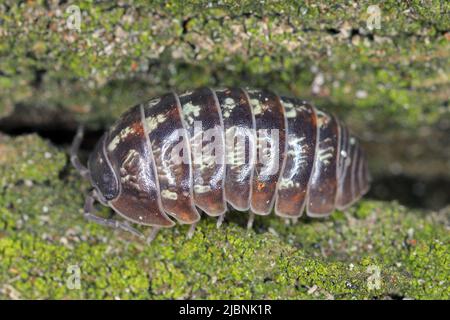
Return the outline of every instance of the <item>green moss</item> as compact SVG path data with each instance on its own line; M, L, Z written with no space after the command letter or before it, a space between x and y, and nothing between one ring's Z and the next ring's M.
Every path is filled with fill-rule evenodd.
M446 226L450 213L444 211L439 214L433 214L425 216L423 212L410 210L394 203L386 203L370 201L361 201L345 215L345 220L338 215L323 223L312 221L303 224L301 228L292 229L275 220L270 225L278 230L289 243L297 244L308 253L317 256L324 256L334 261L352 261L356 259L370 259L378 262L373 263L381 268L391 267L405 276L415 278L414 281L402 284L402 296L421 298L437 298L448 295L450 275L448 266L450 237Z
M73 127L81 120L93 129L106 128L128 107L173 88L181 91L204 85L219 87L229 85L268 88L279 93L310 99L322 108L336 113L347 122L366 147L374 174L384 174L394 167L410 174L448 177L450 170L448 159L449 71L449 6L441 1L432 1L423 7L420 1L384 1L381 5L381 29L368 30L366 25L368 1L355 4L345 1L313 3L285 1L263 3L252 1L223 1L206 8L199 2L161 1L124 3L116 6L88 1L69 2L63 7L38 1L22 3L8 1L0 9L0 117L6 125L15 122L31 126ZM303 219L294 227L275 217L258 217L254 232L245 232L245 213L230 213L228 222L218 231L212 218L202 220L193 239L185 239L186 226L165 230L150 247L129 235L89 223L82 219L83 193L90 187L70 169L66 154L35 135L16 137L0 136L0 298L286 298L383 298L396 297L449 299L449 209L438 214L411 210L397 204L364 200L347 212L335 212L331 219L323 221ZM83 13L80 32L67 29L65 8L71 4L78 5ZM70 265L81 269L81 290L70 290L67 286ZM380 288L370 290L375 270L380 270ZM321 75L325 81L314 94L310 85ZM110 214L109 209L97 207L102 215Z
M399 297L448 299L450 295L449 286L449 234L446 228L448 213L426 215L422 212L408 210L397 204L363 200L346 213L336 212L328 221L301 219L298 224L289 226L277 217L258 217L253 231L247 232L245 228L246 213L231 212L223 226L217 229L213 218L202 219L192 239L186 239L187 225L162 231L150 246L128 234L112 230L84 221L81 214L83 192L89 187L67 165L66 154L34 135L14 138L2 137L0 145L15 161L0 161L0 171L8 174L4 176L0 196L0 298L100 298L117 299L215 298L350 299L363 299ZM80 270L80 289L71 289L74 268ZM24 164L29 160L42 169L40 174ZM101 216L111 212L99 206ZM51 152L52 157L41 156Z
M449 21L446 14L450 9L448 4L437 0L424 5L417 1L401 2L391 0L380 3L381 21L380 29L368 30L367 25L369 0L354 4L347 1L310 3L285 1L256 4L252 1L232 1L206 6L198 2L134 2L130 6L126 0L118 6L88 1L69 2L64 6L45 6L42 1L22 3L7 1L8 5L0 7L0 19L4 22L0 28L0 117L10 114L27 114L27 122L38 125L75 126L75 122L83 121L93 128L103 128L112 123L117 116L130 106L173 88L181 91L204 85L219 87L233 85L269 88L279 93L313 100L320 107L335 112L348 123L355 133L371 143L366 143L374 173L385 173L390 169L385 163L394 163L406 174L427 176L448 175L450 168L445 151L449 141L446 132L449 110ZM69 15L65 10L70 4L78 5L83 14L80 31L68 29L66 22ZM310 88L313 82L320 74L325 81L315 94ZM422 161L413 161L409 151ZM443 137L429 141L431 135ZM408 151L397 146L409 146Z
M57 180L59 173L66 164L66 156L55 148L50 146L46 142L34 135L25 136L14 139L14 144L9 137L0 134L0 188L12 183L25 182L31 185L33 182L40 183L47 181Z

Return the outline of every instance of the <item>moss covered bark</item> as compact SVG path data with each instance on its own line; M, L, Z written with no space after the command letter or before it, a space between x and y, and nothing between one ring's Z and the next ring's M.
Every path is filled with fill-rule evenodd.
M246 213L230 213L224 225L218 231L212 218L202 219L192 240L186 239L187 226L179 226L162 232L150 246L123 232L110 230L85 221L82 217L83 193L87 191L89 185L80 179L69 165L65 151L57 148L35 135L20 136L16 138L0 135L0 298L92 298L125 299L204 298L371 299L399 298L450 299L450 257L449 210L431 214L409 210L395 203L386 203L364 200L346 213L335 212L330 220L310 220L303 218L295 225L286 225L284 221L275 217L258 217L254 230L247 233L245 226ZM71 289L74 265L80 269L80 289ZM99 206L99 214L107 216L112 212Z
M372 1L321 1L317 2L301 1L223 1L219 3L196 1L122 1L117 5L106 2L79 1L64 3L38 1L28 2L6 1L0 5L0 115L11 116L3 121L3 126L14 125L75 128L75 121L86 121L91 128L104 128L129 106L173 88L179 91L203 85L214 86L237 85L272 89L280 93L310 99L323 108L335 112L347 121L356 134L363 139L370 156L372 171L376 174L402 173L426 177L441 176L450 177L449 149L450 111L449 102L449 3L445 1L389 1L380 2L380 28L371 30L367 26L368 8ZM65 11L72 4L78 5L82 13L80 31L69 29L66 24L70 14Z
M215 87L234 85L267 88L282 94L309 99L325 110L333 112L346 121L368 150L373 175L403 173L417 177L450 177L449 38L449 4L444 1L384 1L378 5L381 13L380 28L371 30L367 27L369 1L314 1L250 1L192 2L182 1L122 1L117 5L109 2L71 1L60 5L55 1L35 1L21 2L7 0L0 3L0 128L7 130L21 128L74 129L78 122L85 122L90 129L104 129L130 106L171 89L181 91L204 85ZM89 223L82 219L83 194L90 188L70 167L65 150L54 146L35 135L12 137L0 134L0 298L246 298L325 299L382 298L450 299L449 207L434 213L408 209L398 204L363 200L347 212L337 212L327 221L302 219L297 225L288 225L276 217L258 217L253 232L244 230L246 213L230 213L223 227L217 231L213 218L202 219L192 240L186 240L186 225L163 231L152 245L148 246L129 235ZM77 5L82 12L79 31L67 28L68 6ZM80 289L69 289L73 267L81 268ZM107 216L112 212L99 206L99 214Z

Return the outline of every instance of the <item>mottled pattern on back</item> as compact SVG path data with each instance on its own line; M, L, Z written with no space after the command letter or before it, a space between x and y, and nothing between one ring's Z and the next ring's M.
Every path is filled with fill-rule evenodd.
M311 217L326 217L336 209L345 209L368 191L370 180L366 158L356 139L350 134L347 128L332 115L316 108L307 102L292 98L280 97L272 92L237 88L213 90L205 87L179 95L170 93L133 108L126 112L99 143L90 158L91 178L93 184L110 206L126 218L136 223L170 228L174 223L169 217L174 217L179 223L193 224L200 219L199 211L211 216L222 216L227 210L227 204L237 210L266 215L274 211L276 215L287 218L297 218L305 211Z

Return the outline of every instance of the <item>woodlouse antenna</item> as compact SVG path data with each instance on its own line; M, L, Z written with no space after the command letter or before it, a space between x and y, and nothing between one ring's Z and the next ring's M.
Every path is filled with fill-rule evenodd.
M81 143L83 139L84 133L84 127L81 123L77 129L77 131L72 143L70 150L70 160L73 166L79 173L83 178L88 179L89 179L89 171L85 166L81 164L78 154Z

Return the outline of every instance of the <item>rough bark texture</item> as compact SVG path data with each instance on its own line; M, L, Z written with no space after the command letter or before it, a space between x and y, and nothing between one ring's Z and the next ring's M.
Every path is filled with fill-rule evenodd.
M66 9L71 3L58 6L57 1L20 3L7 0L0 5L0 127L9 133L15 130L74 129L81 120L92 129L104 129L130 106L173 88L180 91L204 85L220 87L230 85L270 88L278 93L312 100L320 107L345 119L369 152L370 165L374 176L401 173L421 179L450 178L449 39L449 4L444 1L384 1L381 5L380 29L369 30L366 24L370 2L286 2L262 4L253 0L206 5L162 1L112 4L76 1L82 13L80 31L68 29ZM0 298L361 298L450 298L449 206L437 212L413 210L393 203L364 200L346 213L336 212L330 220L301 220L293 227L274 217L257 218L255 230L247 233L244 227L246 214L232 213L223 227L218 231L212 218L202 220L192 241L184 238L188 227L178 227L163 232L150 247L129 236L85 222L82 218L83 193L90 187L71 170L63 145L57 147L35 135L13 137L0 135ZM81 290L71 290L67 285L71 264L81 267ZM105 216L111 212L99 208ZM377 270L382 273L378 283Z

